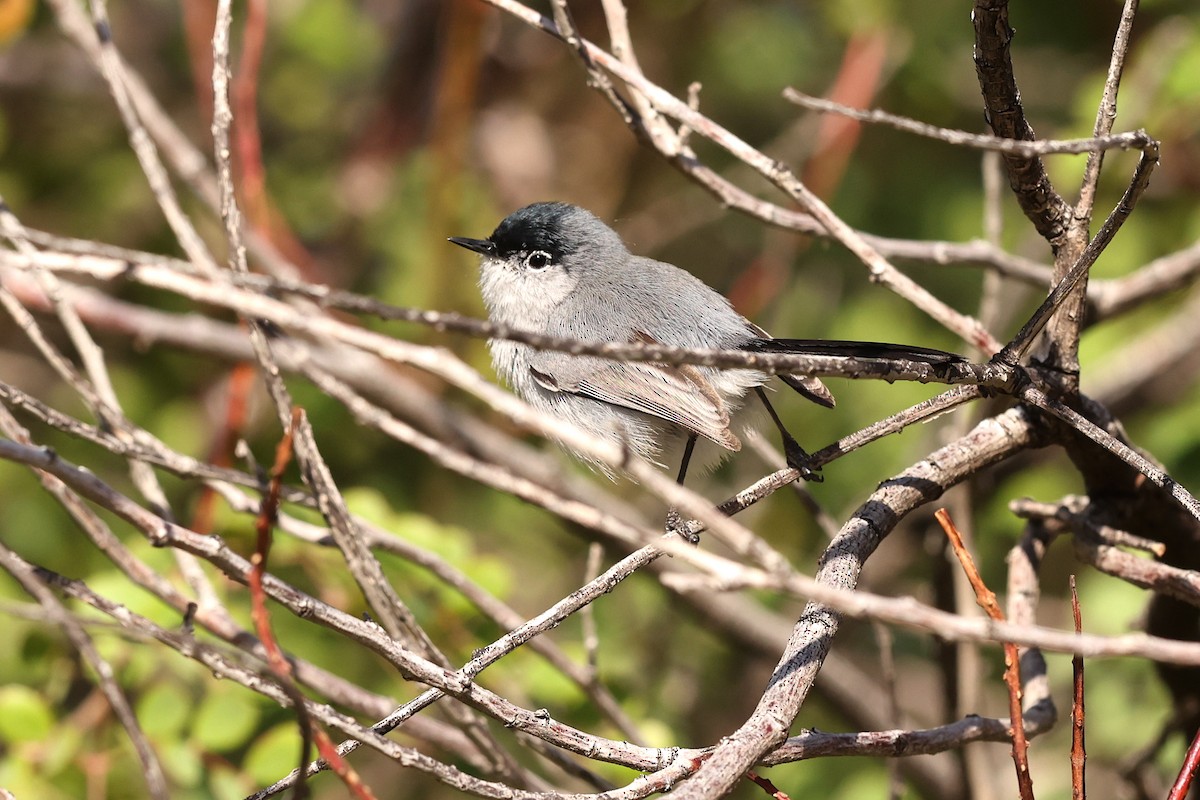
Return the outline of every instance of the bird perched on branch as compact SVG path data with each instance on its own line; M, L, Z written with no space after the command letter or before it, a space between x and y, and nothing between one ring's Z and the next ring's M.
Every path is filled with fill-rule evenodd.
M451 237L449 241L481 255L480 289L491 320L526 332L596 342L641 343L683 347L946 363L965 359L940 350L869 342L775 339L735 311L727 299L691 274L671 264L632 254L615 231L587 210L559 201L528 205L506 217L486 239ZM742 447L738 433L754 424L755 410L765 410L781 433L787 462L809 480L822 480L805 452L779 420L763 388L771 376L758 370L624 361L538 349L519 342L495 339L489 342L495 369L530 405L567 420L659 464L679 464L678 480L682 482L691 463L707 469ZM780 374L779 378L806 398L825 407L834 407L833 395L817 377Z

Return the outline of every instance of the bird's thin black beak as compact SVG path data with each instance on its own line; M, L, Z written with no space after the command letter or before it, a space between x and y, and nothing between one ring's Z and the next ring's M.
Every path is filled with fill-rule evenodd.
M449 237L448 241L472 251L487 256L492 256L496 255L496 249L495 245L492 241L485 239L475 239L463 237Z

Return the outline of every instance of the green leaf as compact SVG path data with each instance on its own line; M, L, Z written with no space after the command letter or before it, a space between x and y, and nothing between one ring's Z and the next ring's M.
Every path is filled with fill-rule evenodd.
M192 737L204 748L219 751L227 751L244 746L257 725L259 718L259 709L253 698L243 691L223 687L208 694L199 707L192 731Z
M201 783L204 777L204 766L201 754L192 746L186 742L176 740L165 744L160 744L156 748L163 769L173 783L186 787L196 787Z
M24 686L15 685L0 688L0 740L13 743L45 740L54 726L54 716L46 700L31 688Z
M290 721L274 727L258 738L251 747L244 764L244 769L256 783L265 784L273 782L299 765L300 736L295 722Z
M34 759L22 759L19 753L9 752L0 762L0 785L15 797L22 798L37 798L41 800L69 800L83 796L77 792L73 792L62 783L52 784L36 771ZM82 786L75 786L76 789L82 790Z
M152 739L163 740L176 737L183 728L189 716L192 706L185 692L181 692L181 687L173 683L161 682L150 688L140 699L137 704L137 717L145 734Z
M253 791L255 787L242 774L218 764L210 768L207 775L208 786L213 800L240 800Z

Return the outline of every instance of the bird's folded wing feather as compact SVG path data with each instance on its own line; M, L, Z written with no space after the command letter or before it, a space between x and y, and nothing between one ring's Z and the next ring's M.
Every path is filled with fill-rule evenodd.
M698 369L689 365L673 366L650 363L623 363L593 357L555 358L552 367L543 353L532 357L530 368L532 376L539 386L548 391L575 394L613 405L637 411L668 421L733 451L741 450L741 441L729 430L730 414L728 407L712 385Z

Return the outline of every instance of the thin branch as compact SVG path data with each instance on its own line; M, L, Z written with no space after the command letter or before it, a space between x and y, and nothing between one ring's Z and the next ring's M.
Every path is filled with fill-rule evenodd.
M1194 606L1200 606L1200 575L1194 570L1175 567L1165 563L1141 558L1087 535L1077 535L1072 539L1076 558L1104 573L1118 578L1132 585L1181 600Z
M124 81L124 90L128 95L131 107L144 129L174 172L191 188L195 196L214 212L219 213L220 200L217 179L209 167L205 155L194 145L157 101L138 72L115 52L115 60ZM60 29L89 57L98 71L104 73L102 50L95 27L77 4L68 0L50 0ZM246 233L247 243L261 265L273 274L291 276L299 275L301 271L285 259L266 238L251 230ZM212 269L216 270L216 261L212 260Z
M278 512L280 487L283 473L291 459L294 426L299 416L298 412L293 418L293 426L287 430L277 446L275 462L271 473L267 492L263 498L260 511L256 518L256 545L250 561L251 566L246 578L252 605L251 615L258 635L264 646L268 665L279 680L279 685L289 696L296 713L301 738L300 759L301 765L307 760L316 728L306 710L303 697L292 678L292 670L274 635L270 621L263 581L270 550L272 533ZM310 795L309 787L304 781L296 786L295 796L300 800ZM335 770L339 765L345 768L345 761L334 761Z
M1072 769L1072 800L1086 800L1085 778L1086 751L1084 733L1085 715L1084 662L1082 656L1077 653L1072 657L1073 684L1071 765ZM1075 576L1071 574L1069 581L1073 617L1076 633L1082 633L1081 614Z
M216 263L191 221L183 211L154 145L143 124L130 98L126 68L112 40L113 33L105 0L91 0L93 21L92 32L85 40L87 44L84 48L94 59L109 88L128 133L131 147L137 157L156 200L181 247L197 270L207 274L217 272ZM50 0L61 20L77 10L73 0Z
M1066 523L1077 535L1101 541L1110 545L1130 547L1150 553L1161 559L1167 548L1162 542L1133 535L1127 531L1115 528L1100 521L1098 517L1104 513L1102 509L1092 507L1087 496L1069 495L1056 503L1047 503L1025 498L1010 501L1009 510L1018 517L1036 520L1044 524L1050 521Z
M569 488L572 493L608 510L622 505L612 494L600 491L594 483L562 472L560 460L477 418L439 401L435 390L412 374L390 369L377 357L326 338L321 344L310 344L296 337L280 337L273 342L279 366L296 373L305 365L314 365L370 396L423 431L452 442L471 441L474 452L524 478ZM198 314L171 314L113 299L94 290L75 287L68 293L89 323L130 337L143 344L162 343L235 361L253 360L254 355L243 328ZM141 446L138 457L164 466L180 474L212 477L249 486L237 471L224 471L171 451L142 429L136 435L153 445L153 453ZM47 307L33 282L15 273L6 273L2 281L32 307ZM97 439L85 425L73 431L69 422L64 430L86 437L121 455L127 450L101 433ZM294 496L287 495L288 502L297 502ZM7 296L0 288L0 301ZM29 315L17 302L17 309Z
M1092 154L1111 149L1143 149L1153 141L1144 130L1108 135L1097 134L1090 138L1062 140L1034 140L1005 138L977 134L936 126L876 109L860 110L822 98L811 96L792 88L786 88L783 94L787 100L807 109L836 114L864 122L889 126L898 130L942 142L950 145L1025 157L1061 154Z
M957 749L972 742L1010 742L1011 720L1003 718L997 719L972 715L959 721L930 729L915 730L868 731L853 733L832 733L814 730L808 730L788 738L782 746L766 755L760 763L767 767L820 757L865 756L900 758L918 755L930 755ZM1031 737L1051 731L1054 718L1048 718L1026 711L1025 722L1027 732Z
M1165 294L1192 285L1200 275L1200 239L1187 247L1151 261L1129 275L1109 280L1092 281L1089 285L1089 299L1098 319L1105 319L1129 311Z
M1028 759L1028 746L1022 719L1020 660L1016 643L1004 642L1005 669L1004 680L1008 689L1010 716L1012 723L1012 752L1021 800L1034 800L1033 790ZM993 592L986 586L970 553L964 544L960 533L945 509L938 509L935 516L946 534L976 596L977 603L993 621L1003 622L1005 618Z
M1094 125L1093 135L1096 139L1107 138L1112 129L1117 113L1117 98L1121 79L1130 44L1132 26L1139 4L1139 0L1126 0L1113 44L1110 62ZM1078 224L1087 225L1090 221L1104 156L1104 150L1096 150L1089 155L1085 168L1079 196L1074 212Z
M639 98L636 107L619 94L607 75L596 66L576 29L567 0L552 0L552 10L557 28L562 32L563 40L572 50L588 74L589 85L601 93L629 127L636 132L645 133L646 119L640 110L646 105L644 99Z
M323 515L330 524L349 570L377 617L392 637L412 641L423 654L431 655L439 653L385 577L382 568L355 531L345 504L320 453L307 420L302 418L296 430L296 447L305 480L313 489ZM231 78L230 56L231 0L219 0L213 38L213 76L214 103L212 129L220 195L220 209L228 242L230 271L240 274L248 273L245 248L242 242L242 219L234 188L230 135L233 117L229 93ZM280 371L261 320L253 314L244 315L261 372L281 423L285 426L294 412L291 397L280 376Z
M411 643L418 652L432 659L444 668L450 662L437 648L387 579L380 564L358 534L344 500L320 452L308 419L301 415L295 429L296 452L305 482L312 488L322 514L329 524L349 570L373 611L393 639ZM220 195L220 209L228 243L230 271L240 274L248 273L245 250L242 240L242 220L234 189L230 137L233 115L229 94L231 78L230 56L231 0L219 0L213 38L213 77L214 103L212 129ZM261 319L252 314L244 316L260 369L281 424L286 425L294 414L294 407ZM455 706L450 712L479 748L490 757L501 775L509 778L523 774L523 769L498 743L478 718L468 710Z
M593 604L588 604L580 611L583 633L583 647L586 655L587 671L590 679L588 684L595 685L599 684L599 658L600 640L595 615L595 608ZM604 552L604 548L597 542L592 542L589 546L585 570L585 583L594 580L599 573Z
M1182 388L1195 382L1200 364L1194 357L1200 350L1200 292L1193 290L1183 303L1173 311L1159 314L1156 324L1148 331L1106 352L1102 363L1091 370L1089 377L1089 394L1111 409L1127 408L1135 401L1140 409L1156 396L1165 400L1174 400Z
M1183 800L1187 798L1193 780L1200 767L1200 731L1198 731L1193 738L1185 755L1184 761L1168 795L1167 800Z
M81 396L104 427L112 430L119 439L131 443L133 425L126 417L114 387L101 349L87 328L57 275L49 271L34 268L34 276L41 289L49 299L83 364L87 377L87 381L66 366L66 359L52 352L38 335L33 338L42 351L51 357L51 363L59 365L60 374L73 386L80 390ZM167 496L150 465L132 458L128 463L132 481L142 495L165 517L170 517L172 513ZM215 590L194 559L185 553L176 553L176 561L185 579L196 594L197 600L207 608L220 609ZM25 228L0 197L0 228L22 254L32 257L37 252L28 239Z
M653 546L645 546L626 557L539 615L530 619L487 646L477 650L470 661L463 665L454 675L459 681L471 681L489 666L540 634L557 626L568 617L610 591L628 577L664 555L665 551ZM440 689L431 689L396 710L371 727L378 735L384 735L404 723L419 711L440 700L447 693ZM301 777L294 771L269 787L272 794L290 787ZM361 742L349 739L338 747L339 752L344 755L358 748ZM307 766L306 774L310 775L327 767L322 762L313 762Z

